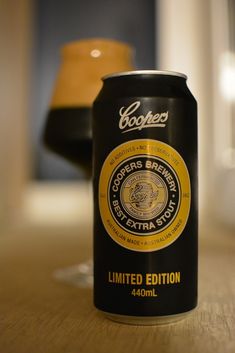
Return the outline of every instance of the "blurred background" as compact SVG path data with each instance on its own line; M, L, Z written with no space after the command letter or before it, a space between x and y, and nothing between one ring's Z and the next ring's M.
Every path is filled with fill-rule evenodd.
M42 134L61 60L61 47L67 43L83 39L102 38L120 41L129 44L135 50L134 65L137 69L162 69L180 71L188 75L188 85L198 102L199 108L199 149L200 219L202 223L216 221L231 227L235 227L235 219L233 215L235 208L235 124L235 2L231 0L121 0L117 2L109 0L91 1L69 0L0 0L0 73L1 81L0 102L1 106L0 133L0 227L11 226L20 227L24 225L76 225L81 219L90 222L91 212L91 195L86 177L82 169L75 167L64 159L49 151L42 145Z

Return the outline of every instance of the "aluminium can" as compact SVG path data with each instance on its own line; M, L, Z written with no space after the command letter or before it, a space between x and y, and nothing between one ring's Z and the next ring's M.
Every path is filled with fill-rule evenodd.
M110 318L124 323L148 325L171 322L177 320L193 310L197 304L198 238L197 125L197 103L186 84L187 78L184 74L168 71L134 71L111 74L103 78L103 87L93 105L93 157L94 219L94 300L95 306Z

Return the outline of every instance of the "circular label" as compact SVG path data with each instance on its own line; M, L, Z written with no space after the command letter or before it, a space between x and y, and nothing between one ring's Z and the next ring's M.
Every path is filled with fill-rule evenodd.
M161 249L169 245L179 237L185 226L189 215L191 195L189 174L184 161L177 151L170 146L160 141L147 139L141 140L133 140L120 145L109 154L104 163L101 171L99 183L99 205L102 221L107 232L112 239L120 245L131 250L140 251L153 251Z
M120 192L120 200L123 207L129 215L135 218L143 220L149 220L158 215L164 207L167 201L168 197L168 191L163 179L154 173L143 170L131 174L127 177L122 186ZM113 199L117 196L113 194Z

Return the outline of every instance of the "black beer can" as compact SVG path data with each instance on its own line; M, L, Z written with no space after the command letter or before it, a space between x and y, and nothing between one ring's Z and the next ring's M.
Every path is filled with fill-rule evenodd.
M197 162L197 104L186 83L187 78L184 74L168 71L134 71L112 74L103 78L103 87L93 105L93 131L94 153L93 165L94 197L94 300L95 306L110 318L120 322L146 325L170 322L177 320L195 308L197 304L198 219Z

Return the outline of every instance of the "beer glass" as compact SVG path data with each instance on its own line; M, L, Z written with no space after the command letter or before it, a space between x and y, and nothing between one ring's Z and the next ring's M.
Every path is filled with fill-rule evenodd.
M92 164L92 144L91 111L92 103L100 90L102 85L101 76L115 72L133 70L133 50L128 44L118 41L107 39L100 39L92 38L69 43L63 46L61 52L62 60L55 84L43 134L43 140L45 145L52 151L83 170L87 180L91 180ZM55 276L59 279L72 283L79 286L91 285L92 281L92 261L90 260L86 263L56 271ZM89 196L92 200L91 186L89 189Z

